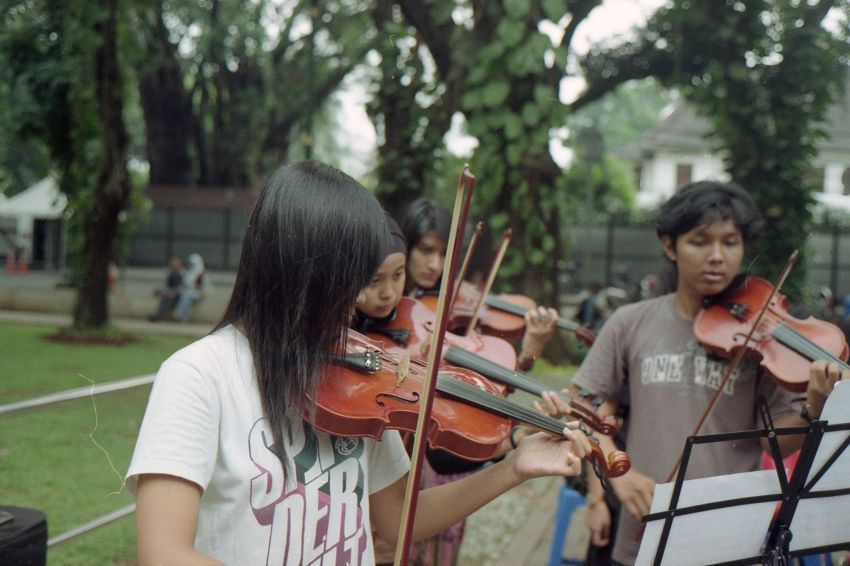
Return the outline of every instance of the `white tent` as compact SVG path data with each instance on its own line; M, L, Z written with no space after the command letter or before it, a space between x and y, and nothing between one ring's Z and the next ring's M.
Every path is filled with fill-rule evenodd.
M20 193L4 200L0 200L0 216L20 218L58 219L62 217L63 212L67 204L67 197L59 191L56 181L52 177L47 177Z
M55 180L51 177L46 177L18 194L0 201L0 227L7 236L0 241L0 254L7 257L17 249L17 254L41 265L60 266L64 265L64 236L62 226L63 214L67 204L67 197L61 193Z

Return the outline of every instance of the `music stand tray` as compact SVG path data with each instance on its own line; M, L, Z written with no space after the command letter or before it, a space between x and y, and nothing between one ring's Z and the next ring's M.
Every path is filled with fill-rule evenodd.
M636 565L705 565L784 564L794 557L850 548L850 454L850 382L838 382L827 401L820 419L807 427L775 429L765 403L760 401L765 428L760 430L689 437L686 442L681 465L674 483L657 484L649 516L643 517L646 525ZM725 442L754 437L768 437L776 469L741 473L685 481L688 462L694 445L715 442ZM776 437L789 434L805 434L806 438L791 479L786 477Z

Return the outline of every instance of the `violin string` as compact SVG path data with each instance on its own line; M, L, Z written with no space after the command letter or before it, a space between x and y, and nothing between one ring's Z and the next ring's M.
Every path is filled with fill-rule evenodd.
M776 326L768 333L781 343L811 361L822 359L837 363L843 369L850 369L850 367L842 360L824 348L801 333L795 328L785 322L779 317L768 311L765 316L765 322L771 322Z
M520 316L524 316L528 309L501 297L490 294L485 299L485 304L492 308ZM556 324L559 328L575 332L579 328L578 324L559 318Z
M478 404L483 407L493 410L556 434L560 434L565 426L561 421L540 414L533 410L523 406L515 404L501 397L494 395L458 380L440 375L438 383L440 390L450 395L454 395L470 402Z
M811 361L819 359L825 359L839 364L844 369L850 369L844 362L807 337L791 326L784 323L779 323L771 333L777 340L794 350Z
M545 389L539 384L518 373L513 371L472 352L460 348L450 347L447 352L446 360L448 361L502 381L508 385L514 386L527 392L540 395Z
M564 427L571 428L561 421L539 413L521 405L515 404L508 400L475 388L464 382L439 376L437 388L448 395L454 395L470 402L514 418L557 436L562 436ZM591 461L604 471L603 475L613 473L611 467L611 456L617 456L616 452L611 454L606 458L599 447L598 440L590 438L595 447L588 456ZM627 472L628 465L624 470L617 475ZM623 454L619 454L620 457L628 458Z
M501 381L506 384L539 396L547 390L543 385L532 380L517 372L512 371L474 353L452 346L447 352L446 360ZM569 397L559 394L570 406L575 417L586 422L593 428L598 430L601 425L595 413L578 404L573 404Z
M453 395L463 400L475 403L484 408L499 412L505 416L511 417L557 435L561 434L565 425L562 421L543 415L532 409L515 403L470 383L441 371L438 375L438 388L449 395ZM387 370L395 370L399 364L394 357L376 349L382 361L383 368ZM410 369L411 374L421 376L424 366L421 362L411 360Z

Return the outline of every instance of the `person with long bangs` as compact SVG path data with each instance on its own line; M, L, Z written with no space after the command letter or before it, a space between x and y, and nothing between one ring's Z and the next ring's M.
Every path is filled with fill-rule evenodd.
M386 430L381 439L337 437L325 433L310 424L314 396L337 352L343 350L355 302L383 259L387 228L380 205L357 181L325 164L305 162L281 167L267 181L249 220L232 295L222 318L211 333L169 357L157 374L125 482L136 498L137 542L139 564L374 564L372 529L393 545L400 522L409 460L397 431ZM418 541L437 533L526 479L546 475L576 475L591 446L583 434L565 428L562 439L541 433L525 437L505 460L461 481L421 492L412 538Z
M633 564L640 546L641 518L649 512L656 483L666 481L682 453L686 438L693 432L731 362L711 355L697 342L692 324L705 299L723 292L736 280L748 245L757 236L764 222L751 196L738 184L703 181L684 186L661 207L655 225L664 255L675 268L677 285L673 293L623 306L606 322L575 376L570 394L578 395L582 388L605 399L597 411L601 415L615 415L619 394L626 394L630 408L626 447L633 465L625 475L609 480L623 507L616 530L612 556L614 564ZM819 361L812 364L805 398L800 408L798 394L782 388L759 369L757 361L745 358L733 373L701 430L704 434L761 429L756 399L764 394L776 427L806 426L809 419L817 419L833 386L841 377L837 365ZM767 449L767 439L706 444L691 453L687 479L758 470L762 449ZM599 504L592 524L594 540L605 540L613 526L597 517L606 507ZM801 447L803 435L780 437L783 456ZM568 414L568 407L555 396L547 396L547 413ZM607 452L615 447L611 438L599 434L601 448Z

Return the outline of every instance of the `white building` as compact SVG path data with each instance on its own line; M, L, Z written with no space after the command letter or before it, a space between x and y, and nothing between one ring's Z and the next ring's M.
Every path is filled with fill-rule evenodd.
M679 103L674 110L641 139L626 145L614 152L620 157L634 163L637 171L639 189L637 201L640 207L652 207L665 200L687 182L702 180L728 180L721 154L715 151L717 141L706 137L710 132L710 125L706 119L696 115L692 108L684 103ZM818 153L813 160L814 166L813 176L821 185L821 192L814 195L816 199L832 207L850 211L850 88L847 88L843 103L830 108L824 125L829 136L817 145Z

